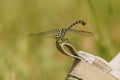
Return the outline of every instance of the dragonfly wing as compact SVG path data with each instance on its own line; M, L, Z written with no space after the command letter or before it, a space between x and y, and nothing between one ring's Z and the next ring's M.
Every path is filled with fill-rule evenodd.
M50 34L54 33L58 31L58 29L54 29L52 30L43 32L37 33L32 33L28 35L30 36L40 36Z
M94 33L82 30L70 29L71 32L85 36L93 36L94 34Z

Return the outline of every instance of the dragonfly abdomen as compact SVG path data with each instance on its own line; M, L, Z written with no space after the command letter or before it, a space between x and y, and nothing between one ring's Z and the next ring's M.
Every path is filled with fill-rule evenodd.
M71 29L71 28L77 24L80 24L85 25L86 23L86 22L82 20L77 20L79 21L76 21L67 28L67 31Z

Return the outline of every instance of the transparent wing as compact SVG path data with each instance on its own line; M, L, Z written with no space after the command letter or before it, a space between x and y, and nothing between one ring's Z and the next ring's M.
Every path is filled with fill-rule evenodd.
M32 33L28 35L30 36L39 36L52 34L56 33L59 29L54 29L52 30L43 32L37 33Z
M50 35L54 35L57 31L58 33L59 29L54 29L52 30L38 33L32 33L28 35L31 36L39 36L37 37L41 36ZM82 30L71 29L67 32L69 32L69 31L83 36L93 36L94 34L94 33Z
M94 33L82 30L70 29L71 32L84 36L93 36L94 34Z

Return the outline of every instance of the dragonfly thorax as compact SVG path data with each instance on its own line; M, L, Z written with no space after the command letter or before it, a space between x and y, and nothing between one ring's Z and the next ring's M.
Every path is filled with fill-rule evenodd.
M59 29L58 33L54 35L54 37L57 41L64 42L65 42L66 39L64 37L67 31L65 30L67 29Z

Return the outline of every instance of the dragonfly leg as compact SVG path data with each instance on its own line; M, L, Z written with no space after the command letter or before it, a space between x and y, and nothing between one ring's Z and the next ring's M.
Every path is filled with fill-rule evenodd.
M68 43L69 43L69 39L65 39L65 42Z

